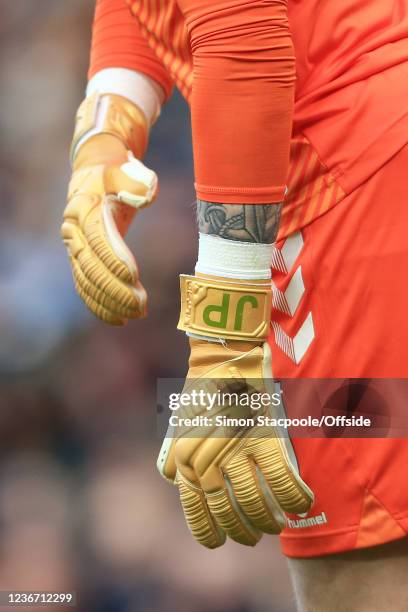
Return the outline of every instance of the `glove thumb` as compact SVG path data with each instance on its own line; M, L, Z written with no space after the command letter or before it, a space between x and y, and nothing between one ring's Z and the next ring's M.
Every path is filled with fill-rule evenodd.
M175 460L175 434L174 429L170 425L162 445L157 461L157 468L162 477L174 484L176 484L177 468Z
M120 166L111 166L106 169L105 184L107 193L114 195L117 200L136 209L142 208L152 203L157 195L158 187L158 179L156 173L148 168L139 160L135 158L130 151L128 154L128 161Z

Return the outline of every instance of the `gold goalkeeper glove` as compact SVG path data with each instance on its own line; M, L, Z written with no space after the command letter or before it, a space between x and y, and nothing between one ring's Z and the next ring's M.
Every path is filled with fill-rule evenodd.
M147 144L148 128L144 115L132 102L118 95L94 94L84 100L77 113L76 126L71 151L73 170L61 234L68 251L77 292L91 311L101 319L113 325L123 325L128 319L145 317L147 297L140 280L136 261L123 239L136 212L154 201L157 191L157 176L141 162Z
M285 525L285 513L307 513L313 502L313 494L300 477L295 455L289 437L281 437L278 427L258 423L258 416L274 418L281 415L271 400L255 417L254 424L249 420L247 425L224 424L223 418L250 418L254 416L247 404L238 402L225 405L221 402L209 413L205 406L192 403L178 411L176 427L170 428L158 458L158 469L164 477L178 485L182 508L191 533L199 543L209 548L216 548L224 543L227 536L244 545L256 545L263 533L278 534ZM182 307L179 327L190 334L191 354L187 379L183 392L193 398L193 391L214 394L236 394L239 398L245 391L250 399L262 392L272 398L274 391L270 352L266 339L269 326L271 299L270 284L222 280L200 275L195 277L181 277ZM196 425L197 421L189 420L210 414L211 421L202 426ZM222 417L221 425L216 425L215 416Z

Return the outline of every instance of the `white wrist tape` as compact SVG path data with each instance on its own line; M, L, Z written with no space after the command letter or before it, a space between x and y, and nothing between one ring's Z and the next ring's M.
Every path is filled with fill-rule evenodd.
M126 98L135 104L144 114L149 126L153 125L160 114L161 109L165 96L163 89L151 78L140 72L122 68L108 68L100 71L93 76L88 83L86 94L88 97L96 92L100 94L115 94Z
M271 278L271 264L273 248L273 244L265 244L241 242L226 239L215 236L199 233L199 249L198 260L195 268L195 272L209 275L246 280L262 280Z

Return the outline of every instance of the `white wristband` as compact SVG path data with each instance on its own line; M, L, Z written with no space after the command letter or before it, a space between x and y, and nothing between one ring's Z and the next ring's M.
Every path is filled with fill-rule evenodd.
M221 277L234 278L245 280L262 280L271 278L271 262L273 250L273 244L265 244L241 242L226 239L216 236L199 233L199 249L198 260L195 269L196 273L208 274Z
M90 80L87 87L86 95L89 96L96 92L100 94L115 94L126 98L135 104L144 114L149 126L153 125L160 114L161 109L165 96L164 92L160 85L151 78L140 72L122 68L107 68L96 73Z

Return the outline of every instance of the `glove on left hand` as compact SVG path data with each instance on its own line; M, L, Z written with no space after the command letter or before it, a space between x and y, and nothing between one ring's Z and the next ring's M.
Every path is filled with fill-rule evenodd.
M284 512L303 513L309 510L313 502L313 493L301 478L290 439L282 435L278 428L258 425L256 415L248 408L233 402L231 406L219 405L209 413L204 406L190 406L178 409L177 416L184 418L211 415L212 423L208 427L181 425L174 430L170 428L158 459L158 469L164 477L177 485L186 521L195 539L208 548L215 548L223 544L227 536L241 544L255 545L264 533L278 534L286 524ZM222 343L190 338L191 354L187 379L183 392L192 395L192 391L208 393L248 393L249 399L253 393L267 393L270 398L275 391L272 376L270 349L266 342L256 342L254 336L264 332L261 320L264 312L270 312L270 302L261 297L270 291L259 285L223 283L221 288L214 280L195 277L190 280L190 295L182 295L182 314L179 326L192 332L207 325L207 333L211 334L211 323L217 323L218 332L222 316L215 320L209 309L221 311L214 303L237 303L244 298L260 308L260 317L241 322L244 330L237 333L237 318L224 317L227 328L223 336L239 336L240 340L228 340ZM215 415L230 417L255 417L254 425L234 427L213 424ZM272 402L263 410L256 413L272 417L283 416ZM244 340L246 334L252 341Z

